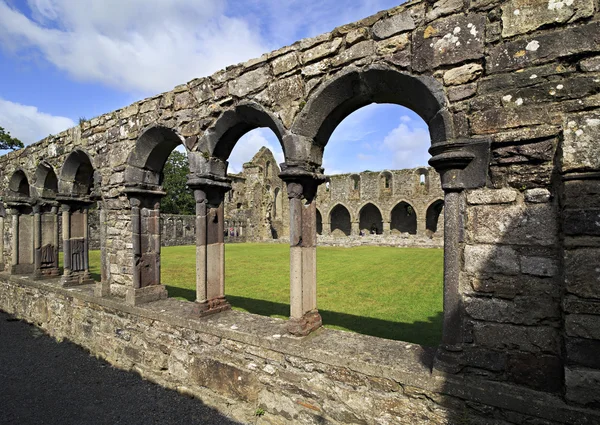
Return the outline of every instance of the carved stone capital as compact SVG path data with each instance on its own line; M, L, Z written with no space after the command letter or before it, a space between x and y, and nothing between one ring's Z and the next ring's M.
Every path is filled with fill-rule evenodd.
M488 166L489 166L490 148L491 142L487 139L481 140L460 140L435 144L428 150L432 156L428 163L441 175L442 188L446 191L458 191L483 187L486 183Z

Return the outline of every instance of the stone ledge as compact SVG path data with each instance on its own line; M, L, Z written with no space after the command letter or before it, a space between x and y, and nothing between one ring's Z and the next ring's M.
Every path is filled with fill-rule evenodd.
M86 285L74 288L62 288L58 286L58 279L39 281L26 277L18 277L0 273L0 302L5 301L6 287L18 286L35 296L32 290L59 295L76 305L89 304L83 307L103 311L110 314L111 310L121 317L129 315L161 322L176 327L193 330L228 340L327 365L333 367L341 367L369 376L393 380L399 383L424 390L556 421L585 424L600 423L600 412L569 405L555 395L529 389L506 383L490 381L470 376L452 375L435 370L431 371L435 349L398 341L392 341L364 335L327 329L321 329L307 337L299 338L284 334L287 321L236 311L227 311L211 317L195 318L191 315L194 303L172 299L161 300L140 306L126 305L123 300L115 297L101 298L94 296L94 285Z

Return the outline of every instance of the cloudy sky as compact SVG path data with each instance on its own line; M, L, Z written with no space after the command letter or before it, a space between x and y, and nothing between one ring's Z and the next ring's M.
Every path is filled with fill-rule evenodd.
M191 79L208 75L228 65L241 62L307 37L311 37L399 4L400 0L93 0L0 0L0 126L27 144L75 125L80 118L89 118L120 108L144 97L168 90ZM427 164L429 139L426 125L411 111L396 105L371 105L353 113L336 129L325 151L324 165L328 173L413 167ZM269 129L257 129L243 136L230 157L230 172L236 172L264 145L274 150L279 160L283 158L277 140Z

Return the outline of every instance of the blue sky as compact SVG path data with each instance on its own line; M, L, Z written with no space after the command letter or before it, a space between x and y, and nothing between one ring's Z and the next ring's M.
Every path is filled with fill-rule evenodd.
M194 78L208 75L228 65L241 62L307 37L311 37L399 4L398 0L114 0L0 0L0 125L27 144L75 125L79 118L90 118L122 107L142 98L171 89ZM426 125L411 111L395 105L371 105L352 114L336 129L325 151L324 165L328 174L343 172L411 167L425 164L427 159L428 137ZM230 172L240 171L242 163L249 160L263 144L273 149L279 160L283 158L277 141L269 129L257 129L241 138L230 159Z

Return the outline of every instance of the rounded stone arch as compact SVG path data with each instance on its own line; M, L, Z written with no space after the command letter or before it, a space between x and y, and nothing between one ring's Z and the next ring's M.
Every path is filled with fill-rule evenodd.
M271 129L281 144L284 155L286 158L289 151L287 147L288 143L285 139L287 132L278 117L261 105L257 103L249 101L239 102L233 109L225 110L216 121L212 127L207 130L198 144L197 150L208 153L209 156L217 158L222 161L227 161L233 149L240 138L248 132L257 128L267 128Z
M338 203L332 207L329 212L330 230L332 236L335 236L334 231L339 229L344 235L349 236L351 235L352 219L350 211L343 203Z
M413 206L409 202L402 200L393 207L390 213L390 229L392 232L396 231L402 233L417 234L417 213Z
M8 195L13 197L20 198L29 198L31 195L31 190L29 182L30 181L27 175L23 169L19 168L12 173L9 181L8 188Z
M331 78L308 99L307 103L292 125L291 132L314 141L321 154L332 133L342 120L358 109L372 103L389 103L404 106L414 111L428 124L432 144L454 139L452 119L446 108L447 102L441 83L431 76L417 76L402 72L387 65L375 64L361 69L352 67L340 72Z
M62 167L58 186L60 194L72 196L85 196L90 195L94 186L94 168L90 156L84 151L80 149L76 149L70 153Z
M443 211L444 205L444 199L438 199L428 204L426 211L426 231L430 236L438 231L438 224L439 218Z
M53 168L48 162L43 161L39 163L34 176L34 185L37 195L42 198L52 199L55 198L58 193L58 178Z
M366 202L358 209L359 225L359 229L362 231L366 231L367 234L371 233L378 234L383 234L383 216L381 212L381 208L372 202Z
M319 209L317 207L316 210L316 231L318 235L322 235L323 233L323 224L322 215Z
M172 151L178 146L184 143L184 139L176 131L170 128L162 126L152 126L144 131L137 140L133 149L130 153L127 160L127 166L125 174L125 181L127 185L140 185L161 186L163 177L162 171L167 160Z

